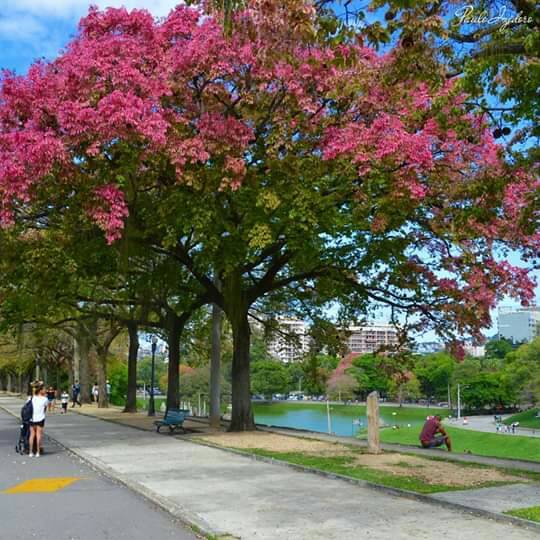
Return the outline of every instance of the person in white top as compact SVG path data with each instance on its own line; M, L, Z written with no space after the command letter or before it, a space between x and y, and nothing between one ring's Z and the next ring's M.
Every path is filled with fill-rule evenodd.
M29 442L30 452L29 457L34 457L33 449L35 441L37 450L35 456L39 458L40 454L41 443L45 421L45 416L48 404L45 388L43 384L41 384L35 388L34 395L32 398L32 404L33 412L30 424L30 431Z
M68 403L69 399L69 395L65 389L61 395L61 404L62 408L61 413L66 414L67 412Z

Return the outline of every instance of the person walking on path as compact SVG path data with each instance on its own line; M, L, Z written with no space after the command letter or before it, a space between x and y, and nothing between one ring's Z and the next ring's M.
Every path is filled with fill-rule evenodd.
M64 390L61 395L61 406L62 408L61 413L66 414L69 400L69 396L68 391Z
M48 402L48 412L53 412L55 405L56 392L54 388L50 385L46 393L47 398Z
M97 383L97 382L93 385L92 390L92 392L93 400L96 404L97 405L99 401L99 387Z
M72 408L74 408L76 403L77 404L81 407L82 407L82 403L81 405L79 398L80 394L80 385L78 380L76 380L74 384L72 386L72 400L73 400L72 404Z
M45 417L48 406L48 400L46 394L44 385L42 384L36 387L34 396L32 398L32 418L30 424L29 446L30 450L29 457L34 457L34 442L36 447L36 451L35 456L39 458L40 454L41 444L45 421Z
M441 423L441 416L439 415L428 417L425 423L419 438L423 448L432 448L442 446L444 443L450 453L452 451L451 440ZM438 432L441 435L437 435Z

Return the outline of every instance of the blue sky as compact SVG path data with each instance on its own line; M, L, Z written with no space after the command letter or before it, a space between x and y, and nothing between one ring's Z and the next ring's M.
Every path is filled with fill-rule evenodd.
M24 73L32 62L40 58L53 59L76 32L78 20L85 15L90 5L94 4L101 8L109 6L133 8L146 8L156 16L165 16L179 1L175 0L45 0L0 0L0 67L13 70L20 74ZM491 336L496 330L496 314L493 315L494 327L486 333ZM516 305L515 302L509 301L503 305ZM518 257L512 257L514 265L518 261ZM537 297L540 301L540 291L537 287Z
M165 16L177 4L179 0L96 0L92 1L84 0L0 0L0 67L14 70L18 73L23 73L34 60L43 57L50 59L56 55L75 33L78 20L85 15L90 5L96 5L101 8L109 6L133 8L147 8L156 16Z

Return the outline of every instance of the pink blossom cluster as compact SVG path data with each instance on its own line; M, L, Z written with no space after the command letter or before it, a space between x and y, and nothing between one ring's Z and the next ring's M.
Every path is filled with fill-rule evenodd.
M105 185L95 189L96 204L89 210L89 214L103 231L105 232L107 241L110 244L121 238L124 225L124 219L130 214L122 191L116 185Z

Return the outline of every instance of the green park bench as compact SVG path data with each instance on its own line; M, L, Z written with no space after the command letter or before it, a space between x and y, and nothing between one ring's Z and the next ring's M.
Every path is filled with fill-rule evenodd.
M155 421L154 424L156 425L158 434L162 426L169 426L169 433L173 433L177 428L181 428L185 433L186 431L183 425L185 420L189 413L189 410L185 409L170 409L166 411L165 417L161 420Z

